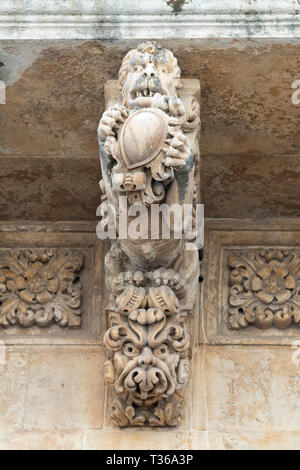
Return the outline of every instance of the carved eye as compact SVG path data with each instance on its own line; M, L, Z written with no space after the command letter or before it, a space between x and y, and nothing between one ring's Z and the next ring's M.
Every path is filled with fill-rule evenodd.
M157 356L164 356L168 354L169 354L170 351L168 345L164 344L162 344L162 345L158 347L154 350L154 354Z
M123 351L127 356L132 357L133 357L140 353L139 352L138 348L132 343L130 341L123 346Z

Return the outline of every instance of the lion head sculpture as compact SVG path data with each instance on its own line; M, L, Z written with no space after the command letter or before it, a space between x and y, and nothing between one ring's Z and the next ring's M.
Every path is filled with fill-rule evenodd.
M167 107L167 98L177 98L177 90L181 88L181 84L180 80L181 72L176 59L172 52L163 48L154 42L145 42L136 49L130 50L124 58L119 74L119 87L122 92L122 98L124 106L128 108L135 108L156 107L155 102L164 101Z

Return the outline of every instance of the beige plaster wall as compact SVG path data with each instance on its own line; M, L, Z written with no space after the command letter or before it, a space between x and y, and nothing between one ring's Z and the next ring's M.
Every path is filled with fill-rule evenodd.
M1 366L0 449L206 449L299 449L300 425L300 414L298 405L300 396L300 385L299 370L290 358L293 352L290 347L202 346L194 353L191 400L185 412L184 422L178 429L140 429L120 430L112 427L105 416L104 410L106 401L103 383L103 365L104 353L102 347L82 347L78 346L58 347L9 347L7 351L7 363Z

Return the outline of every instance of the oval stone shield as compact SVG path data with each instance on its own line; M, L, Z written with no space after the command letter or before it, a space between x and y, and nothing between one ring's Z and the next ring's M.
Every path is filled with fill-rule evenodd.
M120 139L120 145L123 158L128 168L130 169L138 167L150 162L157 156L165 142L168 130L168 118L166 114L156 109L144 109L135 112L128 117L122 129Z

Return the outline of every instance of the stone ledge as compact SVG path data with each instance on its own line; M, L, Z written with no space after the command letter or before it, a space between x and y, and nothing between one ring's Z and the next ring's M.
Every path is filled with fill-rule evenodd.
M47 1L47 10L43 9L37 0L30 2L30 7L18 9L12 0L5 0L0 7L0 22L1 28L0 39L49 39L70 38L87 39L96 37L100 39L119 38L131 38L135 39L148 38L197 38L226 37L230 38L253 37L298 37L300 30L300 22L296 16L299 12L293 1L266 0L262 9L262 2L257 1L249 3L245 0L240 0L238 10L234 0L225 0L220 10L220 3L216 0L210 1L207 6L198 0L187 0L182 2L182 7L176 7L175 2L160 0L153 0L147 4L130 0L119 2L114 6L109 2L101 2L96 7L94 1L90 0L83 2L81 8L74 8L74 3L70 1L62 2L58 0Z

